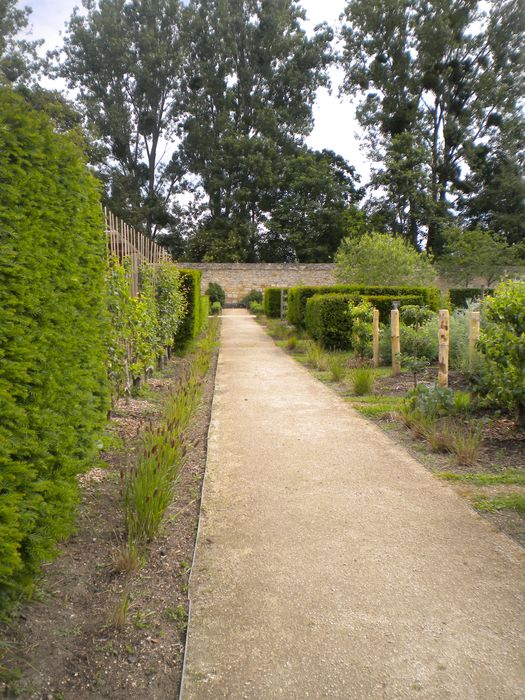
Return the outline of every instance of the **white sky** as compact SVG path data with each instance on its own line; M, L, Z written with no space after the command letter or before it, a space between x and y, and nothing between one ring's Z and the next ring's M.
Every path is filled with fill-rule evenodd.
M361 152L357 135L359 127L355 119L355 110L348 97L340 101L337 94L341 78L341 73L334 68L331 73L333 85L332 96L324 89L320 89L314 110L315 126L307 141L309 146L316 149L328 148L344 156L363 178L363 182L367 180L369 171L365 158ZM81 6L80 0L25 0L18 3L32 8L30 23L32 27L32 39L45 39L44 50L52 50L61 44L61 33L75 6ZM326 21L332 26L337 26L339 17L345 5L345 0L299 0L306 11L310 26Z

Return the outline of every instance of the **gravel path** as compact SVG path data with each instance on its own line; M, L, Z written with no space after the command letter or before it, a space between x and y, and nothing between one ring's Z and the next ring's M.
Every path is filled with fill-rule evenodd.
M196 555L190 586L191 609L182 692L184 700L298 698L443 698L487 700L525 697L524 550L486 523L445 484L437 480L378 428L367 422L281 351L246 312L235 310L225 312L209 444L208 463Z

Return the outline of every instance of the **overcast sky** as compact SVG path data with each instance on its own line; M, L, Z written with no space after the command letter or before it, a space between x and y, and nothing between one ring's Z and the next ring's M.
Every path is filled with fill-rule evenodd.
M355 121L355 110L347 97L341 102L337 96L340 75L336 70L332 71L333 89L331 96L325 89L319 90L317 102L314 109L315 127L307 141L310 146L317 149L329 148L343 155L366 180L368 173L366 161L361 152L357 136L358 126ZM24 0L18 4L32 7L31 21L33 38L45 40L44 50L56 48L61 42L60 35L75 6L81 5L80 0ZM338 25L338 18L345 5L345 0L302 0L301 4L306 10L311 28L321 22L326 21L333 26Z

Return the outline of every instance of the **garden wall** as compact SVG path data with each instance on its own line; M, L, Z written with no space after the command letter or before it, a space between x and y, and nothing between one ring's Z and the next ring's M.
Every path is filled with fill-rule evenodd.
M308 264L294 263L184 263L179 263L181 267L200 270L202 274L202 287L204 292L210 282L217 282L224 288L226 295L226 304L237 304L252 289L263 290L268 287L288 287L300 285L330 285L335 284L335 265L328 263L312 263Z

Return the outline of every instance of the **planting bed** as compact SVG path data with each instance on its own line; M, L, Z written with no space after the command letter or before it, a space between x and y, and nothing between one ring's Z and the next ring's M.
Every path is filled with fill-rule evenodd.
M187 458L178 482L175 499L168 512L164 529L158 538L148 546L141 569L132 572L118 571L124 563L116 561L124 543L123 518L121 506L121 470L136 458L140 430L160 418L165 397L190 358L174 358L143 391L143 397L119 402L110 424L107 443L114 446L102 454L104 463L81 477L81 500L76 534L62 546L60 556L47 567L34 601L19 608L14 620L1 630L0 655L0 690L7 697L46 698L167 698L176 696L181 677L187 617L187 589L199 515L201 487L205 467L207 434L211 409L217 352L204 384L202 402L186 434Z

